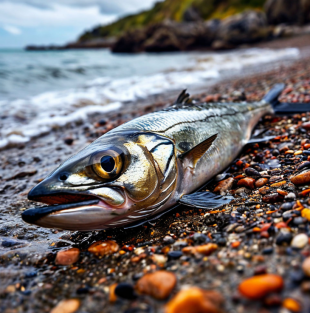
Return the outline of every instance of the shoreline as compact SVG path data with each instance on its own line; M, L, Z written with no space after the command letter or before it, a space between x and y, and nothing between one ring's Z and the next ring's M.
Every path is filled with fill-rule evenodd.
M121 112L111 112L91 117L80 125L71 125L51 131L48 135L32 139L23 146L2 150L0 157L2 168L0 186L2 216L0 222L0 275L2 282L0 289L1 299L0 310L6 313L19 310L24 312L41 311L50 311L61 300L71 298L80 298L82 311L101 312L103 307L108 312L123 311L143 304L157 312L163 309L165 302L143 297L136 302L119 299L114 303L109 302L109 287L116 283L125 282L134 285L133 275L140 277L146 269L164 269L175 273L178 278L177 291L184 285L192 285L207 289L215 289L225 297L226 312L234 312L242 306L242 312L252 313L267 307L264 301L246 302L236 291L239 282L256 272L282 274L288 287L291 281L291 277L300 266L303 254L294 251L290 254L286 253L286 247L273 244L279 234L270 232L267 237L256 236L248 232L246 222L231 222L231 212L211 214L194 209L183 208L168 213L157 220L155 226L147 225L125 231L121 229L90 233L70 232L45 229L25 224L20 217L22 211L37 204L26 199L27 192L61 162L110 129L138 116L167 107L169 102L173 102L179 92L172 92L153 96L143 100L124 104ZM299 41L302 51L299 61L276 64L262 73L248 71L209 86L199 87L188 90L195 100L214 101L241 101L245 94L248 101L258 101L274 83L285 82L292 90L281 97L298 101L303 95L301 89L310 79L310 46ZM125 250L124 255L119 254L96 258L86 251L90 244L107 238L117 241L121 247L133 245L142 249L145 256L135 263L132 259L138 254ZM191 245L195 245L210 233L213 241L218 245L217 252L210 256L198 257L183 254L181 258L172 259L162 252L166 246L172 251L182 251L182 242ZM297 117L291 121L286 118L275 120L264 120L257 126L261 129L268 127L272 134L285 134L302 120ZM73 266L66 267L54 264L57 252L74 246L81 251L81 259ZM250 208L242 212L248 211L249 218L253 216L257 221L281 218L265 212L276 210L280 212L281 203L274 203L275 208L262 203L260 208ZM308 305L306 298L310 290L303 292L300 284L310 281L303 277L294 289L284 288L283 297L277 300L277 308L283 304L281 300L294 295L307 309ZM278 143L273 142L269 146L256 148L266 156L268 149L279 149ZM250 162L256 153L252 150L241 155L243 162ZM233 223L243 227L239 232L229 233L225 228ZM241 196L247 199L256 196L255 191L245 191ZM241 247L232 248L231 243L232 234L236 237ZM161 265L154 261L159 254L166 261ZM177 244L166 244L164 240L169 235ZM240 167L230 173L234 176L243 171ZM272 254L263 253L269 246L273 247ZM297 199L301 201L306 200L298 196L300 190L296 188ZM296 133L299 141L306 134ZM302 251L309 255L309 246ZM289 45L292 43L284 42L280 45ZM284 191L290 189L285 184ZM291 262L296 263L291 269ZM193 236L199 238L194 242ZM246 206L242 203L241 208Z

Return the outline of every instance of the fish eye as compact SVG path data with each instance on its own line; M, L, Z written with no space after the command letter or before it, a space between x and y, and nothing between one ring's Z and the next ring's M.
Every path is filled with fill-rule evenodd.
M103 156L101 159L101 166L103 170L109 173L110 172L112 172L115 166L115 161L113 157L111 156Z
M91 163L92 168L94 173L101 178L108 180L114 179L121 171L123 166L123 153L120 151L118 151L110 149L105 151L100 151L96 153L92 156Z

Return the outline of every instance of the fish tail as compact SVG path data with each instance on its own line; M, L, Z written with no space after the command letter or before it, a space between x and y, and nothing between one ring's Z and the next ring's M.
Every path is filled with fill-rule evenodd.
M270 104L274 107L275 106L279 103L279 101L278 99L285 87L285 84L280 83L275 85L271 88L271 89L264 97L262 100L262 101Z
M285 87L285 84L280 83L273 86L271 90L266 94L262 100L263 103L267 103L271 105L275 114L282 115L280 114L286 115L299 113L310 112L310 103L297 103L279 102L279 100L278 99Z

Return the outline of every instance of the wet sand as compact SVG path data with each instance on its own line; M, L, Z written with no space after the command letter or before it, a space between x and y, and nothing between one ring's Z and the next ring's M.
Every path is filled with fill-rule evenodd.
M292 238L301 233L309 237L309 220L301 215L304 208L310 207L308 194L300 194L307 184L300 187L291 183L290 178L300 164L308 159L304 139L308 139L308 127L302 125L310 120L310 115L296 115L292 117L266 118L259 123L256 129L266 129L268 135L276 135L278 139L263 144L251 146L240 155L241 162L235 161L229 172L234 181L230 192L237 198L234 203L214 212L179 207L156 220L136 228L84 233L45 229L25 224L20 217L22 211L37 204L27 200L27 192L61 162L110 129L136 117L165 107L174 100L175 94L157 96L139 103L128 103L124 110L90 118L87 123L55 130L46 136L35 139L21 147L1 151L0 191L1 203L0 230L0 312L49 312L62 300L75 298L80 300L78 312L162 312L167 302L184 287L189 285L216 291L224 297L224 312L278 312L283 306L287 308L287 298L293 298L300 306L300 312L308 312L310 307L309 297L310 281L302 267L305 258L310 256L309 243L301 249L292 246ZM291 64L281 64L265 73L246 73L246 76L228 80L215 85L194 91L193 97L200 101L239 101L245 98L249 101L259 100L272 85L279 82L286 83L289 87L282 96L281 100L310 102L310 60L307 47L299 37L302 48L301 59ZM133 288L139 278L146 274L160 269L174 273L177 279L177 286L171 291L167 300L159 301L148 295L139 295L128 300L118 296L116 302L111 302L109 290L115 283L126 282ZM250 276L266 273L276 274L282 277L285 283L281 293L275 292L256 301L250 300L237 290L240 283ZM256 164L265 164L272 160L278 160L279 168L268 169L266 174L268 191L264 194L255 186L256 178L253 186L240 182L248 166L252 167ZM107 239L117 242L120 251L100 258L87 250L92 243ZM79 248L80 254L77 262L68 266L56 265L55 260L57 253L72 247ZM210 243L216 244L217 248L211 255L200 253L188 253L185 247L196 247ZM285 231L277 227L281 222L286 223ZM282 207L283 203L290 203L291 207L287 210ZM267 196L272 198L273 194L281 195L270 200L262 199ZM214 190L216 184L211 184L207 189ZM283 143L289 144L288 149L283 149ZM272 188L272 184L286 181ZM281 238L286 230L290 234Z

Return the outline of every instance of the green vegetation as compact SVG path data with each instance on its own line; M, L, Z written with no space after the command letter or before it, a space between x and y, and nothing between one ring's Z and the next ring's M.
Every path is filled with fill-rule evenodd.
M115 36L121 35L125 31L146 26L167 19L178 21L182 21L184 13L190 7L195 8L202 18L206 20L213 18L223 18L243 11L247 9L262 9L265 0L166 0L163 2L157 2L152 9L135 14L124 17L115 22L105 26L99 26L90 31L85 32L79 39L81 41L87 40L95 38Z

